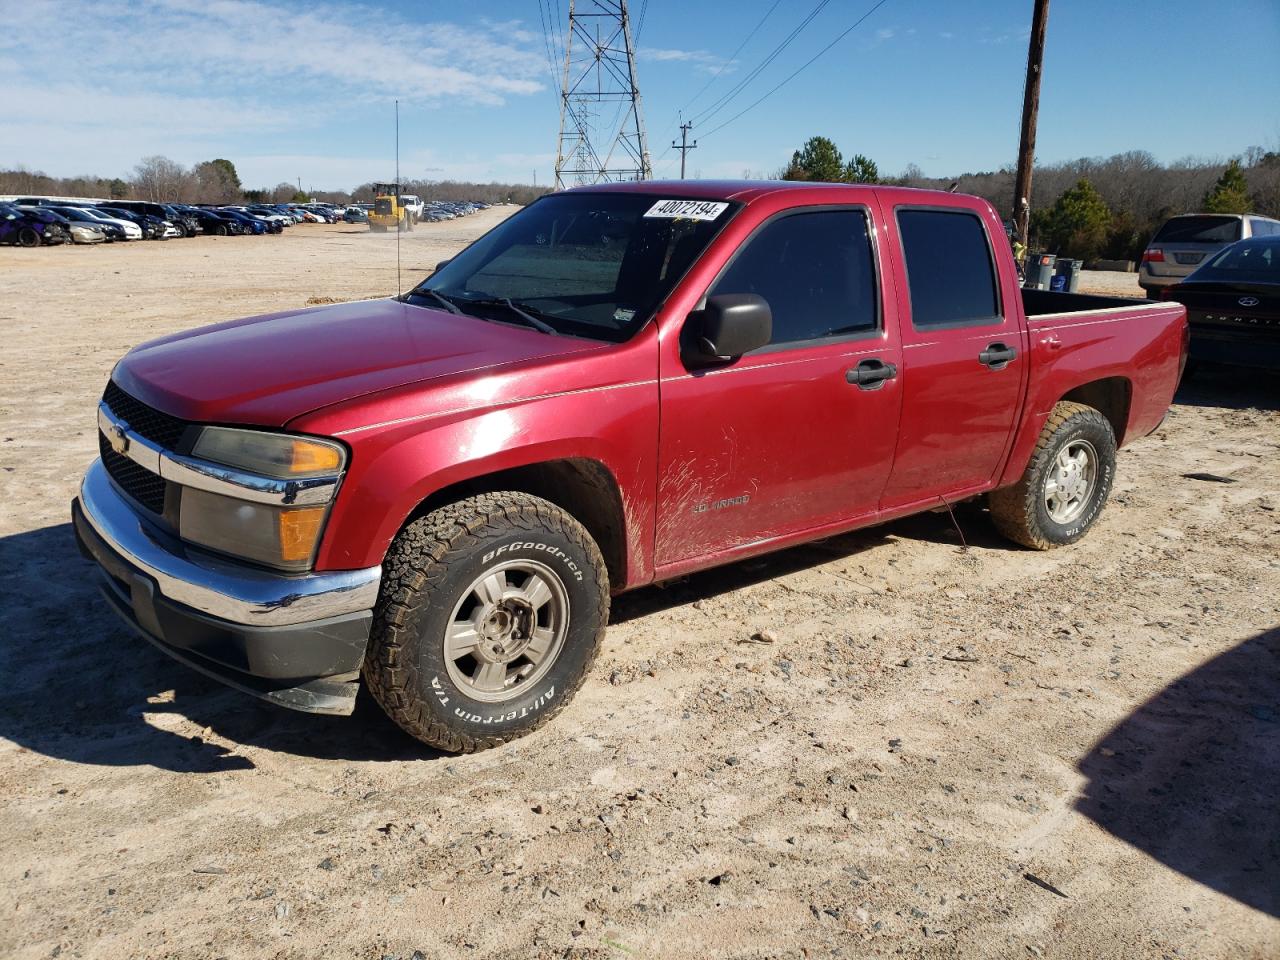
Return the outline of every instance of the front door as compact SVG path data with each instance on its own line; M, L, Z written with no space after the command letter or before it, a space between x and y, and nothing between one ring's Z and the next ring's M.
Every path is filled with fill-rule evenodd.
M1027 360L1016 308L1005 309L987 227L972 209L900 206L895 209L896 232L906 277L905 301L899 303L903 349L902 416L893 468L881 505L886 511L942 497L962 496L987 485L1002 462L1020 405Z
M773 316L772 344L720 367L664 367L661 383L661 431L655 559L659 566L712 555L874 511L890 469L898 414L900 350L877 279L874 226L870 211L860 205L792 210L767 220L747 238L707 291L707 295L755 293L769 302Z

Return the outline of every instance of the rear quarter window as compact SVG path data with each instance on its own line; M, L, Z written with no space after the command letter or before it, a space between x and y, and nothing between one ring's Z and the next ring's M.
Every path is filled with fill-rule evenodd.
M917 328L996 324L1001 320L994 266L986 232L977 215L963 211L899 208L897 217L907 275L913 326Z

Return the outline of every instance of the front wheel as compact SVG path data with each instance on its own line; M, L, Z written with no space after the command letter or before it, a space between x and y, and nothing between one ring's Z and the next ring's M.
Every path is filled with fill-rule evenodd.
M564 707L582 683L599 646L609 613L609 580L600 551L585 529L570 515L549 502L524 493L506 492L475 496L441 508L409 524L394 540L383 568L385 573L363 672L372 695L395 722L419 740L449 752L469 752L492 747L535 730Z
M1116 460L1116 442L1110 422L1095 408L1072 402L1059 402L1051 412L1025 472L1016 485L991 492L988 499L994 523L1004 536L1033 549L1045 550L1077 541L1099 517L1113 484Z
M23 247L32 248L39 246L41 240L40 235L33 227L28 226L20 229L17 235L17 244Z

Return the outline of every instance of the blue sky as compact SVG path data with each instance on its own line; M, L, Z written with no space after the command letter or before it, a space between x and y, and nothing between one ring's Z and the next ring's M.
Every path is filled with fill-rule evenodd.
M248 187L302 179L304 187L345 188L392 175L392 101L401 98L401 175L411 177L549 181L554 162L559 103L544 42L539 1L306 3L289 0L133 0L123 3L0 0L0 164L62 174L126 175L141 156L159 153L188 165L218 155L235 161ZM891 0L780 91L719 131L713 130L785 78L866 12L874 0L832 0L777 58L720 111L697 122L689 174L712 177L771 174L811 134L829 135L846 154L866 153L891 175L912 162L933 176L1011 164L1016 148L1031 0ZM1280 150L1280 100L1273 81L1280 48L1280 0L1160 0L1054 0L1051 6L1037 155L1044 162L1144 148L1166 162L1188 155L1227 157L1254 143ZM734 88L816 5L816 0L781 0L734 62L728 59L775 0L630 0L639 31L638 74L656 174L675 174L679 155L668 149L682 108L695 118ZM563 17L568 0L543 0Z

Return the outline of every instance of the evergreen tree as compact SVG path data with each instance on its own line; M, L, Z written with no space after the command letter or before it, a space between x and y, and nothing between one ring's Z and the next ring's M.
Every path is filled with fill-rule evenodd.
M1210 213L1237 214L1249 212L1251 206L1248 185L1237 160L1231 160L1214 187L1205 195L1202 205L1203 210Z
M841 153L830 139L818 135L809 139L800 150L794 152L790 164L784 172L782 179L830 182L840 182L844 180L845 169Z
M856 154L849 162L845 170L844 178L847 182L854 183L876 184L880 182L878 168L875 162L862 154Z
M1088 179L1081 178L1072 188L1065 191L1048 210L1037 211L1033 216L1032 229L1039 237L1041 244L1049 251L1079 259L1092 259L1098 256L1108 238L1108 232L1112 219L1112 213L1104 200Z

